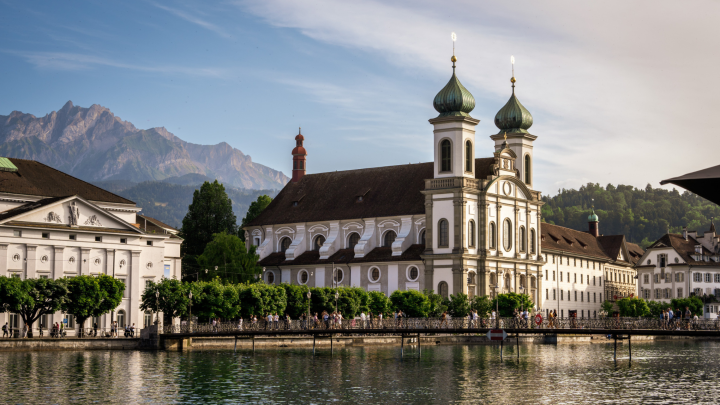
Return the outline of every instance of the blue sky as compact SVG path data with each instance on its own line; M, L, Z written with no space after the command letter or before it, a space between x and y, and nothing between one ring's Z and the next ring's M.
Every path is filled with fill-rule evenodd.
M10 2L0 0L1 115L17 110L41 116L60 108L67 100L84 107L99 103L139 128L164 127L184 140L208 145L224 141L252 156L254 161L290 174L292 141L300 125L306 138L310 173L432 160L432 99L450 78L451 31L457 32L458 76L477 99L473 117L480 119L476 156L488 156L492 150L493 116L509 98L510 55L515 55L519 98L534 116L535 151L537 188L552 195L561 187L576 188L587 182L657 186L660 180L717 164L714 125L720 87L712 73L718 57L717 3L697 1L693 10L674 2L648 1L581 4L577 2L360 2L267 0L260 2L230 1L209 2L189 1L67 1Z

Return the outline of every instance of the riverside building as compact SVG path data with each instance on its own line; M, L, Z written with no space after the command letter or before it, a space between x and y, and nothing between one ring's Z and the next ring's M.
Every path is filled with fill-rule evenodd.
M433 127L434 162L314 174L306 174L307 151L301 133L295 137L292 179L265 210L244 228L246 240L257 247L265 283L290 283L317 287L356 286L390 295L395 290L432 290L445 297L458 292L473 296L512 292L528 294L540 309L555 309L560 302L559 312L573 309L586 316L599 310L603 294L602 273L609 264L624 269L632 267L631 255L622 236L612 239L541 223L541 192L535 189L533 143L538 137L528 132L534 119L516 97L514 76L510 98L493 120L499 131L489 136L495 151L491 156L477 158L475 154L477 120L470 115L475 106L473 95L459 82L453 57L453 72L449 82L435 97L433 105L438 115L428 121ZM549 270L572 274L572 279L549 279ZM551 253L548 260L546 247Z
M118 321L120 326L135 324L138 330L151 322L151 314L140 311L141 295L148 281L159 281L161 277L180 277L181 262L180 253L181 240L173 228L155 219L140 215L141 208L131 201L35 161L11 158L0 158L0 276L23 278L58 278L105 274L124 280L126 287L124 298L116 310L109 314L87 321L85 328L97 323L99 328L110 328L110 321ZM39 326L46 330L53 323L66 321L69 336L75 333L74 315L58 312L43 317L32 326L36 333ZM12 328L19 329L24 327L18 314L0 313L0 324L8 322Z
M639 293L642 298L665 302L669 302L674 298L685 298L693 294L697 296L709 295L720 296L720 237L716 233L714 224L711 220L710 229L701 236L695 231L683 230L683 234L665 234L650 246L640 260L637 267L639 282ZM707 310L712 313L717 313L716 308L713 306Z

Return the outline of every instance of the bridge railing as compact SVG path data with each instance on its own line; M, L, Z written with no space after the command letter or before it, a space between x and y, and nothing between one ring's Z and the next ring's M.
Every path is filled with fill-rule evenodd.
M438 318L409 318L387 319L376 319L363 321L359 319L344 319L338 322L331 320L310 321L298 320L270 322L261 319L256 322L240 321L225 322L172 325L165 325L163 330L164 334L191 333L216 334L238 333L253 331L259 332L288 331L295 331L299 333L310 330L324 330L342 333L342 331L367 331L371 333L380 333L384 330L395 330L402 329L425 330L429 333L437 332L441 333L445 330L467 329L468 331L494 328L498 327L508 329L544 329L549 331L553 329L635 330L705 330L720 331L720 320L691 320L687 321L679 319L667 322L652 318L567 318L543 319L539 325L534 319L506 318L495 319L485 318L474 320L463 318L442 319Z

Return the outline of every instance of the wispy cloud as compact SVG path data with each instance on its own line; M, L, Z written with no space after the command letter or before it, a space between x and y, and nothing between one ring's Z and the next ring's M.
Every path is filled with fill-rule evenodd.
M58 52L35 52L13 51L6 50L2 52L18 55L39 69L58 70L88 70L103 66L136 71L166 74L197 76L216 78L223 78L228 76L228 71L224 69L201 67L192 67L172 65L149 65L131 64L97 56L74 53Z
M156 3L150 3L154 6L158 8L168 12L178 17L191 23L213 32L220 36L224 38L233 38L226 30L215 24L209 22L203 19L186 11Z

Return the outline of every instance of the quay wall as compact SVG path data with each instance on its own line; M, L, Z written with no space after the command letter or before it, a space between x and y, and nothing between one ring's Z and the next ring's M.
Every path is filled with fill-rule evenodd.
M16 338L0 339L0 352L15 351L52 351L75 350L133 350L141 348L140 338L79 338L67 337L65 338L30 338L20 339Z

